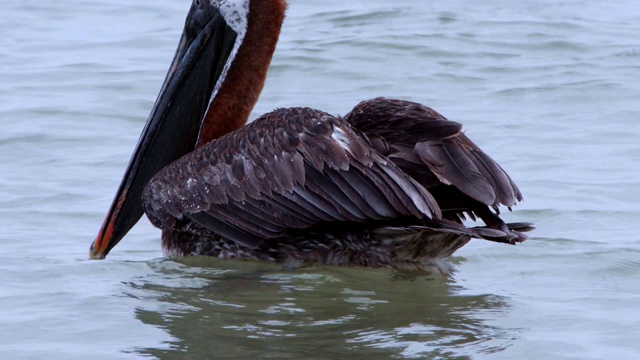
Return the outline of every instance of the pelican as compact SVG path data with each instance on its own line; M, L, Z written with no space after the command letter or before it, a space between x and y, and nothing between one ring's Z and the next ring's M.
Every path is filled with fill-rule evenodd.
M382 97L364 101L343 117L304 107L278 109L246 124L262 90L288 6L285 0L193 0L177 51L109 211L89 253L92 259L103 259L145 213L153 225L161 229L163 252L168 256L208 255L220 258L268 261L296 267L312 264L376 267L415 271L447 270L446 258L474 238L509 244L522 242L533 227L530 223L505 223L499 216L500 207L510 208L523 198L518 188L503 169L461 131L462 125L421 104ZM484 222L474 227L464 225L467 218Z

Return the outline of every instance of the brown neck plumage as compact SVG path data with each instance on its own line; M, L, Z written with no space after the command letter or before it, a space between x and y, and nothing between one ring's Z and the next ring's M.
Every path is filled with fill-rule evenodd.
M271 60L274 53L282 24L284 20L286 7L286 0L251 0L249 7L247 32L229 69L226 76L203 121L197 146L197 148L219 137L242 127L246 124L263 88Z

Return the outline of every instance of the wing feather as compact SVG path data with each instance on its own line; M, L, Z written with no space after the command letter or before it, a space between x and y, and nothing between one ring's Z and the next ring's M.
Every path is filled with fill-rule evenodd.
M494 208L501 204L510 207L522 199L519 189L500 166L461 132L461 124L450 121L432 109L417 103L407 101L382 98L377 98L361 102L345 118L349 123L371 137L381 137L388 144L389 152L386 156L429 189L439 185L432 182L432 176L436 177L440 184L453 186L471 198Z
M432 109L413 102L381 98L377 98L359 103L345 118L353 126L360 130L369 138L373 139L372 144L386 157L429 191L430 195L424 195L419 198L425 199L433 195L443 213L443 217L461 224L466 217L474 220L479 216L491 229L484 232L486 238L490 237L505 242L521 241L526 237L508 226L495 214L490 211L489 206L499 213L499 205L504 205L510 208L523 198L516 185L502 168L467 137L461 130L461 124L450 121ZM400 184L404 179L399 179L385 184Z

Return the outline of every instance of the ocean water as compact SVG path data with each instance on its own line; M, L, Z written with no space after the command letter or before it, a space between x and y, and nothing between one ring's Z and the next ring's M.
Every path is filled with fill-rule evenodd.
M467 359L635 359L640 351L640 239L637 232L640 209L640 6L634 1L601 2L578 0L420 2L413 0L292 1L262 97L253 117L277 107L308 106L343 115L361 100L382 95L422 102L464 125L468 135L510 173L526 199L504 216L510 221L535 221L537 228L529 241L514 247L475 240L453 256L456 271L451 276L406 274L385 270L321 267L288 270L274 265L200 258L166 259L160 251L160 232L143 219L104 261L88 261L88 247L99 229L176 48L189 1L66 0L53 2L13 1L0 4L0 286L0 357L4 359L252 358L365 359L410 358Z

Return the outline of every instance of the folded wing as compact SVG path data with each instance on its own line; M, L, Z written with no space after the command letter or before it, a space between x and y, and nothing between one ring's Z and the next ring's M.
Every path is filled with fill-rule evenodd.
M372 143L344 120L319 111L306 108L279 109L263 116L240 130L210 142L160 171L149 183L143 196L145 211L154 225L163 228L173 228L185 220L194 222L210 231L249 247L258 246L262 240L277 237L290 229L305 229L321 223L342 222L362 222L403 217L439 219L441 214L438 204L427 190L399 167L374 149Z
M506 237L496 237L496 241L506 242L523 241L526 237L508 226L498 217L500 204L510 208L523 199L520 191L504 170L467 137L461 130L462 126L458 123L450 121L432 109L420 104L408 101L377 98L359 103L345 118L353 126L366 134L376 149L426 188L436 198L444 217L462 224L465 214L473 219L480 217L488 227L506 233ZM518 225L519 230L526 228Z

